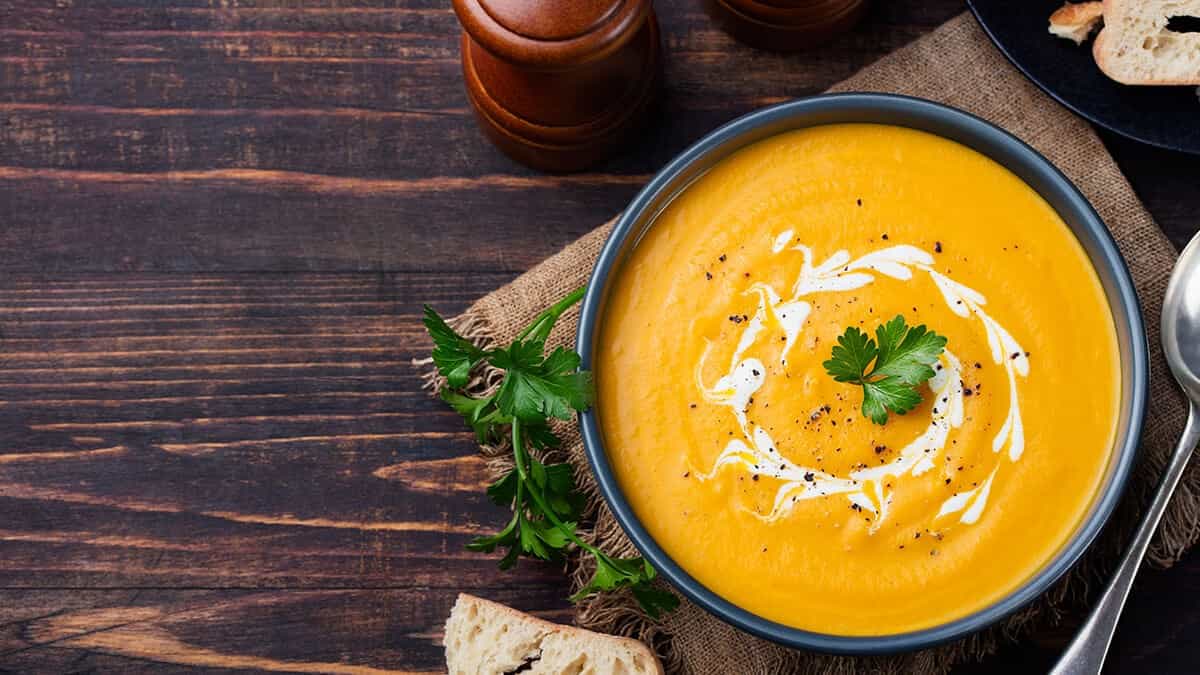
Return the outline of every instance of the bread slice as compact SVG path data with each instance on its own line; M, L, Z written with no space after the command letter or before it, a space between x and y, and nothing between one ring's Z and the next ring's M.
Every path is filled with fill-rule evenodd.
M663 668L658 659L644 644L631 639L605 635L545 621L522 613L500 604L460 593L447 621L444 640L449 675L502 675L516 671L533 675L663 675Z
M1097 0L1091 2L1075 3L1067 2L1050 16L1048 29L1050 33L1062 38L1072 40L1077 45L1082 44L1101 21L1103 17L1103 3Z
M1094 57L1098 65L1107 76L1121 83L1135 85L1200 85L1200 33L1181 33L1168 30L1167 25L1171 18L1181 16L1200 17L1200 0L1103 0L1104 27L1097 36L1093 48Z

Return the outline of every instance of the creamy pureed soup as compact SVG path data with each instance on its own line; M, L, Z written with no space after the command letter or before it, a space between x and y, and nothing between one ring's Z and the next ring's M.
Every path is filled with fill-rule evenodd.
M1097 276L1079 243L1049 205L1015 175L973 150L929 134L895 126L827 125L771 137L727 158L682 193L661 215L616 274L595 358L598 418L618 481L642 523L670 556L709 589L755 614L795 627L842 635L884 635L931 627L979 610L1015 589L1064 546L1090 505L1108 463L1118 416L1120 378L1115 327ZM862 387L834 381L822 365L848 325L868 332L897 315L949 338L932 379L919 387L923 403L881 426L862 416Z

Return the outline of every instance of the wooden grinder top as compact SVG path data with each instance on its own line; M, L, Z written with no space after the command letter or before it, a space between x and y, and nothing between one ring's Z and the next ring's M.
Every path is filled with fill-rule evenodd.
M463 70L468 93L484 132L507 154L533 167L556 171L580 170L614 153L643 120L651 102L661 65L657 25L649 0L559 0L551 3L534 0L454 0L454 7L464 30L462 44Z

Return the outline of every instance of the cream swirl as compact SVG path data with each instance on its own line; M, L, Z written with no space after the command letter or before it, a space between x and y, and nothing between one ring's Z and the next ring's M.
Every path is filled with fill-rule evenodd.
M930 277L954 315L977 319L985 331L993 363L1004 365L1009 385L1009 408L1003 424L991 443L996 454L1007 445L1009 462L1019 461L1024 449L1024 433L1020 410L1017 379L1029 376L1028 356L1011 334L982 308L988 303L983 295L934 269L933 255L907 243L883 248L853 259L846 250L839 250L817 265L811 247L793 244L793 230L784 231L773 239L772 254L781 255L794 250L802 255L800 270L787 299L769 284L755 283L745 292L759 296L756 311L743 328L726 372L711 388L705 385L703 373L711 342L701 356L693 376L705 402L729 408L739 427L742 437L729 440L708 471L698 474L702 480L711 480L727 466L780 480L770 512L756 516L771 523L787 516L798 501L844 495L853 506L874 516L868 532L874 533L886 519L900 478L928 473L943 456L950 433L963 425L963 391L960 360L949 348L942 353L936 374L927 384L933 399L928 426L888 463L854 470L841 476L792 462L780 452L767 430L749 421L746 412L752 398L764 384L769 374L760 359L748 355L772 325L783 331L780 363L784 366L811 313L812 305L802 298L818 294L848 292L874 283L877 274L908 282L919 272ZM952 495L942 503L934 520L958 514L958 522L969 525L977 522L986 507L1000 464L996 464L982 484Z

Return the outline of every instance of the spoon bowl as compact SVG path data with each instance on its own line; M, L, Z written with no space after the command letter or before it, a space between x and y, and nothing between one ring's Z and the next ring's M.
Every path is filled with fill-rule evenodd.
M1190 399L1200 398L1200 234L1189 243L1180 256L1165 294L1162 322L1162 337L1165 356L1173 374Z

